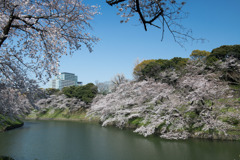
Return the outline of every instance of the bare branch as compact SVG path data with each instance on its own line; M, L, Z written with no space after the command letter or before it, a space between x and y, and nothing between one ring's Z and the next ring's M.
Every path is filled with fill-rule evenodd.
M106 0L107 3L112 6L113 5L115 5L122 2L127 1L125 0Z
M174 39L174 41L178 43L179 45L183 47L183 42L187 41L188 40L199 40L192 37L191 32L190 32L181 25L179 20L186 18L186 14L182 9L185 4L185 2L169 0L162 1L154 0L110 0L106 2L111 5L112 4L116 5L120 13L120 16L124 19L126 19L125 22L129 22L128 21L132 16L137 15L139 18L140 23L144 26L145 32L149 29L146 27L151 26L161 30L162 35L161 40L164 38L165 26L166 25L171 34ZM125 21L123 19L122 22L124 22Z

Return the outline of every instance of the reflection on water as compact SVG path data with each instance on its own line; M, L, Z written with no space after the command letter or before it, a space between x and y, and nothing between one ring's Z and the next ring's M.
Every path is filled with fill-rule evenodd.
M220 141L197 140L177 141L163 140L157 137L145 138L130 131L117 129L112 127L104 128L99 125L80 122L48 121L31 121L25 123L24 127L3 133L0 133L0 155L5 155L10 156L18 160L87 160L235 160L233 159L240 160L239 156L240 152L240 142Z

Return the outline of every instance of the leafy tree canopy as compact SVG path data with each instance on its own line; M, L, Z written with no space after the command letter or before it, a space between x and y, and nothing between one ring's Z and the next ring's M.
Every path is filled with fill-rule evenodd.
M93 98L97 95L98 91L97 86L96 86L92 83L88 83L88 84L81 86L76 86L64 87L62 90L63 94L65 94L68 98L72 98L74 97L80 99L86 103L88 104L92 102Z
M134 77L137 79L141 76L142 72L142 71L145 67L146 65L152 62L153 62L157 61L155 60L151 59L153 60L145 60L135 66L133 72Z
M190 56L191 59L196 60L200 60L210 55L211 52L210 52L203 50L193 50Z
M222 46L221 46L212 50L211 55L212 56L214 56L219 59L224 59L230 56L232 56L236 58L240 59L240 45L224 45Z
M59 93L61 91L58 89L52 88L49 88L45 89L46 94L50 95Z
M207 63L208 65L212 65L215 62L219 60L225 61L226 59L227 58L232 57L236 58L240 60L240 45L225 45L221 46L212 50L210 55L208 56L207 57Z
M187 58L175 57L169 60L165 59L159 59L151 62L146 65L141 71L141 75L143 75L138 79L141 80L148 78L152 78L156 80L160 79L159 78L159 73L166 70L179 70L185 67L189 59Z

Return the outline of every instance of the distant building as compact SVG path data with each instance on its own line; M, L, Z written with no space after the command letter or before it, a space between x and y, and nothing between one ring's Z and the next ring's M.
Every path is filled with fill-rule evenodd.
M82 82L78 82L78 78L75 74L66 72L61 72L63 73L59 73L61 74L59 75L54 79L50 81L50 83L49 87L51 88L60 89L60 90L65 87L72 86L82 85Z

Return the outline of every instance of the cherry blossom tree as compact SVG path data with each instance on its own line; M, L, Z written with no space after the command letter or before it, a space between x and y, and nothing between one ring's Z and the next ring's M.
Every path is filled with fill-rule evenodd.
M161 30L162 32L162 41L164 37L165 30L168 30L172 35L174 39L177 43L183 47L183 43L187 41L188 40L202 40L200 39L196 39L191 36L191 30L187 29L182 25L179 22L180 19L186 18L187 15L182 9L186 2L178 0L106 0L107 3L112 6L116 6L119 12L117 14L121 16L124 19L120 21L121 23L125 22L125 23L129 21L132 16L137 15L139 16L139 20L143 25L145 30L147 31L149 25L157 28Z
M119 85L124 83L128 81L127 80L124 75L125 74L119 74L115 75L111 81L113 85L113 87L112 91L115 91L116 89Z
M42 82L46 82L53 75L58 73L59 58L64 55L71 54L75 51L80 49L85 45L91 53L93 46L99 39L89 33L91 26L89 22L93 19L94 15L98 14L97 6L90 6L83 4L81 0L0 0L0 83L4 85L4 88L10 88L15 91L26 94L33 95L32 93L37 87L37 81Z
M105 96L100 96L96 97L92 104L90 109L87 114L90 117L98 116L103 126L113 125L122 128L135 128L135 132L145 136L155 134L159 134L161 138L174 139L185 139L189 137L207 138L211 138L212 130L218 130L218 132L213 134L217 136L226 135L226 131L233 127L220 120L222 116L235 117L235 119L239 119L239 115L231 113L222 112L222 108L229 108L230 104L229 103L225 106L221 101L219 104L219 100L225 100L229 99L232 103L234 100L234 93L228 85L228 82L222 79L223 73L230 68L239 76L240 69L239 60L235 58L229 57L225 62L221 61L217 62L214 68L207 68L206 64L202 61L189 61L185 67L181 69L182 73L176 70L164 70L160 76L161 80L159 81L151 80L135 81L130 81L120 84L115 91ZM175 83L170 83L162 82L165 80ZM230 120L228 120L230 124L234 123ZM194 132L193 128L199 128ZM200 130L199 126L202 126Z

